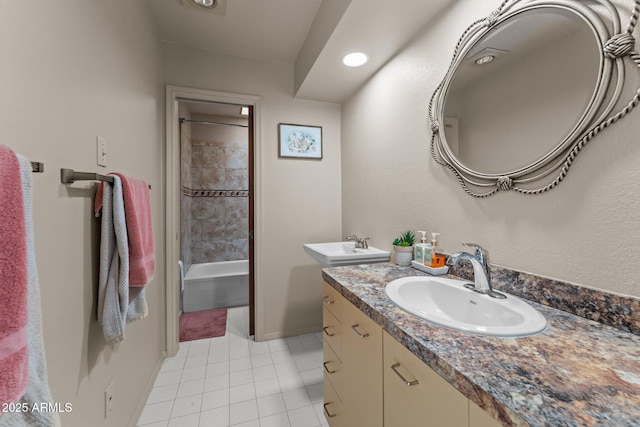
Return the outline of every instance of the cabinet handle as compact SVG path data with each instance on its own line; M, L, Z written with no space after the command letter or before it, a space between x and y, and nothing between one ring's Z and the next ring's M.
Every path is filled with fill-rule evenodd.
M323 364L325 371L329 374L333 374L337 371L335 370L329 370L329 368L327 366L328 363L331 363L329 362L323 362Z
M365 334L360 333L356 328L360 325L359 324L355 324L350 328L361 338L365 338L369 336L369 333L363 333Z
M403 377L401 373L396 368L400 367L400 363L397 363L393 365L392 364L391 368L402 381L408 386L413 386L418 384L420 382L416 379L412 381L409 381Z
M331 404L331 402L326 402L328 403L324 403L324 411L327 417L329 418L333 418L338 414L330 414L327 408L327 406Z
M323 296L323 301L328 305L334 304L336 302L332 300L327 296Z
M327 332L327 329L331 327L330 326L326 326L322 328L324 329L323 330L326 335L330 337L332 337L336 334L335 333L331 333Z

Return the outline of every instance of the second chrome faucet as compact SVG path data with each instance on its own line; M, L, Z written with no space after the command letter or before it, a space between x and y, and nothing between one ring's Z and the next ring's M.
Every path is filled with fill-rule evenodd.
M371 239L369 237L365 238L359 238L358 236L354 235L350 235L346 237L347 241L351 242L351 241L355 242L355 248L360 249L368 249L368 245L367 240Z

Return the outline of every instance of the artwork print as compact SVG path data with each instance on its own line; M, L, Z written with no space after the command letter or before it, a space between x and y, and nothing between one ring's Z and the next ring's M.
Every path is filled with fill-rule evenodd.
M317 126L311 126L290 124L280 123L278 128L279 132L279 157L307 158L308 159L322 159L322 128Z

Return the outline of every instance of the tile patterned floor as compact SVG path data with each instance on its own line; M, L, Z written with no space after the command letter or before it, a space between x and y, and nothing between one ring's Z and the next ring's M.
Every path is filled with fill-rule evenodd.
M323 411L322 335L317 333L258 343L248 336L248 306L228 309L227 333L223 337L180 343L180 350L176 356L165 360L137 424L138 427L312 427L327 426Z

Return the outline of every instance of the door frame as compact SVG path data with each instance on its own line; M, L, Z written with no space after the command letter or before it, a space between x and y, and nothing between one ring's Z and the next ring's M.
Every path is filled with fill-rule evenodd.
M262 203L261 196L261 136L262 132L261 117L261 97L185 87L167 85L165 95L165 118L166 122L165 147L165 231L166 235L165 250L165 275L166 279L165 294L166 321L165 340L166 357L176 356L179 345L179 319L180 283L178 265L180 254L180 145L178 101L203 101L253 106L253 178L254 235L262 236L260 215ZM263 316L263 302L259 280L261 268L260 263L260 240L254 237L253 270L255 287L254 291L255 311L255 340L262 341L264 332L261 320Z

